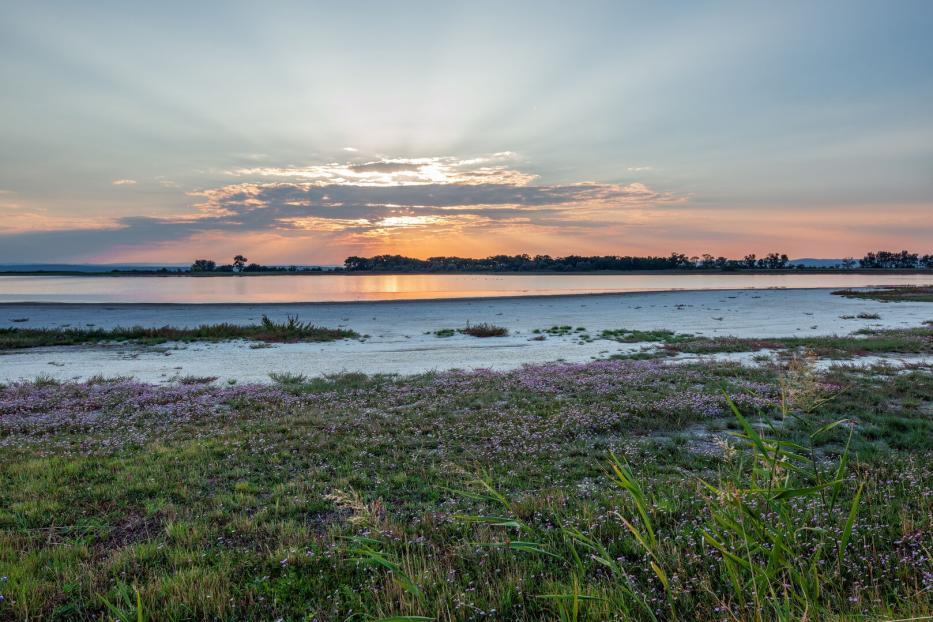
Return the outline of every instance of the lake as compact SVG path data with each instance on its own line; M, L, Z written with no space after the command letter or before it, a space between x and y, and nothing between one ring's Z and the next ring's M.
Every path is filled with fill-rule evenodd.
M900 284L933 285L933 274L897 275L893 274L628 274L539 274L517 275L478 274L389 274L383 275L315 274L227 277L152 276L0 276L0 302L115 303L253 303L332 302L459 298L692 290L765 288L837 288Z

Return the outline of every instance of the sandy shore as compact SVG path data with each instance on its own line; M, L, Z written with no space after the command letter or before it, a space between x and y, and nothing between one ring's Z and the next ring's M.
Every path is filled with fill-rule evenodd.
M533 330L558 325L585 327L592 336L605 329L663 329L714 336L731 335L742 337L847 334L864 327L912 327L933 318L933 307L927 303L885 303L832 296L829 289L686 291L588 296L397 302L272 305L134 305L0 304L0 326L39 327L191 326L219 322L254 323L264 314L278 320L290 314L326 327L348 327L368 336L365 340L314 344L278 344L260 348L246 342L167 344L151 348L119 345L33 349L0 354L0 383L46 375L60 379L83 378L94 375L131 375L150 382L163 382L185 375L212 376L244 382L267 381L270 371L316 375L350 371L406 374L454 368L511 368L527 363L562 360L579 362L640 349L647 344L621 344L603 339L584 344L570 335L532 342ZM467 323L491 322L509 328L509 337L481 339L460 335L441 339L429 333L442 328L459 328ZM880 320L840 319L861 313L879 313Z

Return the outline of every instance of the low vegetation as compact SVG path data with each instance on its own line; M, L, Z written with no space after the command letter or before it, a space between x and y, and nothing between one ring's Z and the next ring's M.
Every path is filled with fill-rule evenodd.
M610 330L604 330L599 333L599 338L625 343L654 342L661 342L667 344L675 344L685 342L694 339L693 335L678 333L668 330L646 330L612 329Z
M595 337L589 335L584 328L574 328L568 325L558 325L545 329L536 329L531 332L540 340L546 336L569 337L586 342L601 339L625 343L659 344L658 348L647 348L640 352L617 355L621 359L643 359L674 356L682 354L697 354L702 355L724 353L751 352L762 350L779 350L786 357L806 351L823 358L841 359L876 354L933 354L933 320L919 327L900 329L884 329L864 328L849 336L824 336L753 338L743 338L730 336L714 337L682 333L664 329L644 330L622 328L601 330ZM843 319L856 319L869 320L880 319L879 315L872 313L861 313L851 316L842 316Z
M760 350L781 350L796 351L807 350L820 357L837 359L876 354L933 354L933 325L926 324L921 327L898 329L864 329L857 331L856 336L821 336L766 338L713 337L695 336L688 337L678 336L664 343L663 351L669 355L684 354L709 354L731 352L750 352Z
M833 294L849 298L875 300L885 302L899 302L903 301L922 302L933 302L933 286L888 286L868 289L845 289L832 292Z
M468 323L465 327L459 330L460 333L479 338L498 337L507 336L509 332L507 328L489 323L471 324Z
M784 367L615 360L530 366L507 372L447 372L404 378L343 375L321 379L283 374L271 385L218 385L205 380L154 386L122 378L59 383L46 379L0 387L0 619L444 620L754 620L893 619L926 616L933 607L930 534L933 529L933 369L918 367L903 370L839 368L817 373L804 358Z
M40 347L91 344L106 342L126 342L144 345L150 345L173 341L185 342L206 341L212 342L242 339L263 342L323 342L358 337L357 332L347 329L336 329L317 326L290 316L283 322L276 322L264 316L258 325L242 325L226 323L199 326L195 328L157 327L138 327L108 329L92 328L56 328L52 329L0 328L0 350Z
M438 329L432 332L427 332L424 334L432 334L436 337L441 338L447 338L452 337L458 334L462 334L480 338L508 336L509 332L507 328L488 323L472 324L468 323L465 327L459 329L447 328Z

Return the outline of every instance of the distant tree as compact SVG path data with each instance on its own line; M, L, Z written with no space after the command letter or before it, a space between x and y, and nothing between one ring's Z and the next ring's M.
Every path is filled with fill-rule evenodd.
M845 257L842 261L842 268L848 270L855 268L858 262L852 257Z
M920 260L919 254L903 250L899 252L881 251L867 253L860 261L860 266L864 268L901 269L909 269L918 267Z
M215 270L216 264L213 260L203 259L198 259L193 262L190 268L190 272L210 272Z
M758 260L758 267L769 269L780 269L785 268L789 260L787 254L769 253L765 258Z
M705 254L701 257L672 253L668 256L623 256L615 255L589 256L569 255L564 257L518 255L498 255L481 258L467 258L438 256L422 259L393 255L381 255L370 257L351 256L345 260L343 271L394 272L404 273L421 272L449 273L462 272L478 272L485 273L550 271L564 273L609 271L690 269L697 268L729 270L756 268L765 269L785 269L790 266L787 254L773 252L759 259L752 253L741 259L731 259ZM877 263L879 267L913 267L933 264L933 256L905 252L880 252L870 253L862 261L863 266ZM266 271L286 271L286 267L261 267ZM253 263L243 270L250 271L258 269ZM217 271L226 270L228 266L219 266ZM850 266L856 261L849 258Z
M674 252L673 251L667 261L672 268L689 268L693 267L690 259L685 254Z
M239 254L234 257L233 262L234 270L237 272L242 272L247 263L248 259L244 256Z

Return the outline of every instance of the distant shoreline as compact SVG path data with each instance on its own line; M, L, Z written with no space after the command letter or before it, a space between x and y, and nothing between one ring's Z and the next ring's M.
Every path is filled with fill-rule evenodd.
M846 269L824 268L789 268L787 269L766 269L714 270L702 269L624 270L561 271L371 271L278 271L234 273L230 272L194 272L126 271L92 272L80 271L0 271L0 277L11 276L125 277L204 278L223 277L308 276L387 276L464 275L511 276L554 275L570 276L581 275L746 275L752 274L779 275L835 274L885 274L922 275L933 274L933 269L916 269L860 268Z

